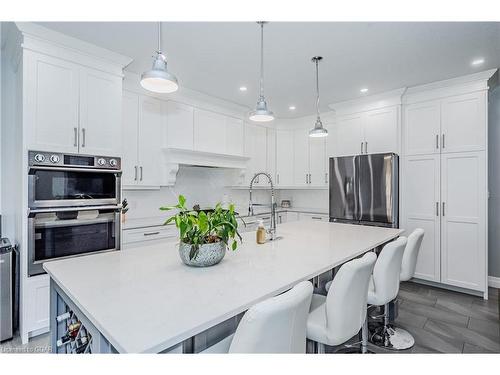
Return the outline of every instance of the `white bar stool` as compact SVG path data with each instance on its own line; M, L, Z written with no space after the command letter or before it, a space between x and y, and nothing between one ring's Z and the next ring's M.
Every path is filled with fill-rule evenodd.
M407 244L405 248L402 263L400 277L400 281L408 281L413 278L419 253L424 235L424 230L420 228L416 228L407 238ZM398 350L405 350L413 347L415 341L412 335L407 331L391 323L388 327L389 340L391 344L391 349Z
M367 296L369 280L377 257L374 253L370 252L359 258L343 264L337 273L326 297L318 294L313 294L309 317L307 321L307 338L317 343L317 353L325 353L325 345L334 346L345 343L359 332L362 327L362 333L361 352L367 352L368 331L366 315L367 309Z
M245 313L233 335L231 335L200 353L306 353L306 324L314 286L308 281L303 281L298 284L288 291L282 294L259 303L253 306Z
M399 291L400 277L402 261L407 241L406 237L401 237L396 240L385 245L379 255L376 263L374 267L372 278L370 280L367 300L369 305L376 306L384 306L384 314L382 315L384 322L381 327L377 327L373 333L370 333L370 342L378 346L390 349L393 345L391 341L391 337L388 332L389 318L389 303L396 298Z

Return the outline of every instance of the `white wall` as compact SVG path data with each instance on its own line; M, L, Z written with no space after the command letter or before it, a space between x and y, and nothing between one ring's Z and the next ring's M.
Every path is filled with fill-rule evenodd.
M489 214L488 224L489 228L488 260L489 266L488 275L496 277L500 277L500 187L500 85L489 93L489 110L488 139L489 146L488 149L488 167L489 191L490 195L488 208Z
M165 205L172 205L176 203L178 195L181 194L186 197L188 208L197 203L202 207L212 207L219 202L232 202L236 204L236 208L239 213L243 215L247 213L249 197L248 190L234 190L225 187L231 183L234 170L227 169L187 166L181 166L178 173L175 185L172 187L163 187L158 190L139 190L141 191L127 190L123 191L123 197L128 200L130 209L127 214L128 219L159 217L164 216L159 207ZM267 203L269 199L269 191L256 190L254 194L254 202L263 203Z
M328 189L319 190L313 189L315 190L280 190L280 199L290 199L291 201L292 207L297 208L316 209L320 212L328 212L329 208L329 193ZM281 200L277 203L280 204Z

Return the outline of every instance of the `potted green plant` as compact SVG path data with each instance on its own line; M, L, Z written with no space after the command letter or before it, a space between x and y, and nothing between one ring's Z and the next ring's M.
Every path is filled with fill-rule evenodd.
M238 230L238 225L233 204L230 204L228 209L224 209L219 202L213 210L201 210L195 206L191 211L186 208L186 200L184 196L179 195L177 205L173 206L160 207L161 211L178 210L176 214L172 216L165 221L164 225L174 222L179 231L180 238L179 247L179 255L184 263L191 266L204 267L215 265L221 261L225 255L226 249L230 247L233 251L237 249L238 244L236 239L242 240Z

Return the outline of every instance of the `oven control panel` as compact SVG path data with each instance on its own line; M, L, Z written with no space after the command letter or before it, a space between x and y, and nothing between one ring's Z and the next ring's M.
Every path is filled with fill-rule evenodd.
M43 166L60 167L83 168L103 169L120 170L121 166L121 159L118 157L98 156L94 156L75 154L68 154L40 151L29 151L28 160L29 166Z

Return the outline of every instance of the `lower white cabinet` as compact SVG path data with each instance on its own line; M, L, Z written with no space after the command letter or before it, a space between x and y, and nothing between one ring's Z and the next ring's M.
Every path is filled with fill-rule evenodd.
M23 292L25 296L24 301L27 301L21 312L24 316L23 322L29 326L22 328L26 332L35 332L41 330L48 330L49 324L49 289L50 284L48 275L40 275L25 279Z
M418 259L415 274L415 278L482 292L487 291L487 267L486 263L487 239L486 217L487 213L486 161L484 151L407 156L404 160L402 182L403 180L403 218L402 225L408 235L416 228L423 228L425 233Z
M136 94L125 90L123 94L122 139L123 146L122 157L122 163L123 177L122 184L125 189L130 188L134 189L143 188L159 188L161 181L161 173L160 166L162 158L161 150L162 140L162 104L159 100L149 97Z
M310 221L308 220L317 221L321 221L328 222L329 220L329 216L327 215L322 214L306 213L300 213L299 216L299 220L304 221L302 220Z
M452 154L443 154L441 161L441 198L442 202L441 213L441 281L446 284L476 290L484 290L487 271L485 255L487 233L486 218L487 203L486 170L485 152L465 152Z
M417 261L415 273L415 278L436 282L440 281L441 254L440 249L441 233L440 206L440 156L436 154L405 157L402 167L403 172L402 179L404 219L401 225L408 234L417 228L422 228L425 232Z
M178 240L178 232L177 228L173 225L169 225L165 226L158 226L123 230L122 235L122 245L125 250L129 248L140 246L146 243L153 243L153 241L174 241Z

